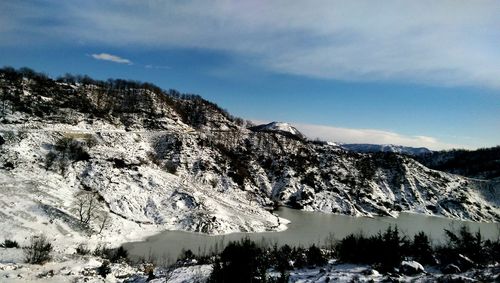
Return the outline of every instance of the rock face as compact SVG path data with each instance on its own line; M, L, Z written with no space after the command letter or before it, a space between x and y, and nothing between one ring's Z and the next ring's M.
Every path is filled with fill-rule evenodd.
M30 77L4 71L0 76L2 87L2 122L0 126L0 182L2 230L14 225L30 227L37 217L50 220L42 211L56 211L70 220L59 229L73 231L71 206L75 193L81 190L96 191L114 217L124 223L210 233L223 233L237 231L258 231L282 229L277 218L265 209L278 204L286 204L300 209L356 215L397 215L401 210L471 220L500 221L498 186L486 186L481 182L429 169L408 157L392 153L361 154L347 151L329 143L315 142L289 135L293 129L283 130L283 125L274 125L271 130L247 129L242 119L232 117L216 105L196 96L180 94L174 91L165 92L151 85L119 81L103 82L88 80L58 82L42 77Z

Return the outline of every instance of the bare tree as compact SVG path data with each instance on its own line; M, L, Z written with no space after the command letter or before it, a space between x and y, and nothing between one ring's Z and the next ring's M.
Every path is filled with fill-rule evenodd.
M103 205L99 200L99 195L97 192L85 191L81 191L76 193L72 208L72 212L78 216L80 223L90 228L94 225L97 227L97 231L100 235L105 228L109 227L110 223L110 219L109 214L105 209Z
M110 214L106 211L104 211L104 210L100 212L96 220L97 220L98 228L98 234L101 234L104 229L108 228L111 224Z

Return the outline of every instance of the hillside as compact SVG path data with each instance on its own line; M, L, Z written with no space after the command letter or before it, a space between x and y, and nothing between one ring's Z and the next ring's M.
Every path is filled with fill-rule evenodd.
M479 179L489 179L500 178L500 146L489 148L483 148L475 150L462 150L458 149L445 151L438 151L421 155L415 159L430 168L451 173Z
M112 220L99 237L131 241L164 229L176 229L216 234L238 231L267 231L285 229L286 221L278 218L268 210L277 205L288 205L300 209L359 216L388 215L397 216L401 210L478 221L500 221L499 186L490 182L473 180L427 168L410 158L401 155L382 153L364 154L349 152L335 145L294 138L275 131L258 131L247 129L242 119L233 117L214 104L194 95L181 94L174 90L164 91L153 85L120 80L96 81L86 77L65 77L56 81L28 70L2 69L0 73L1 88L0 161L0 228L6 238L15 233L27 236L34 232L44 231L77 241L80 235L98 230L98 223L82 227L73 209L77 194L82 191L96 192L105 211L109 212Z

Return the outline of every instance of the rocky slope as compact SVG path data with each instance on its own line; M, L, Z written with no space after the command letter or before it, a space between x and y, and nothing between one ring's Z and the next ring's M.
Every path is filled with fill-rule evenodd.
M264 131L247 129L243 120L231 116L214 104L192 95L182 95L175 91L165 92L151 85L118 80L105 82L95 81L88 78L67 78L55 81L38 74L4 69L0 72L1 89L0 160L0 229L8 237L14 234L56 230L61 236L77 234L89 227L80 227L73 208L76 194L81 191L95 191L113 220L101 237L120 234L123 240L136 239L163 229L178 229L211 233L224 233L236 231L259 231L284 229L286 221L280 220L267 209L283 203L301 209L356 215L397 215L401 210L478 221L500 221L499 184L470 179L429 169L410 158L392 153L359 154L347 151L335 145L291 137L278 131Z

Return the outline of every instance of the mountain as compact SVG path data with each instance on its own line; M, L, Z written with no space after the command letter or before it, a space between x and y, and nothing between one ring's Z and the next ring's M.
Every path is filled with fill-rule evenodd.
M473 178L484 179L489 179L500 178L500 146L488 148L482 148L475 150L470 150L458 149L443 151L437 151L421 155L416 157L416 160L430 168Z
M347 150L360 153L390 152L402 154L410 156L427 167L433 169L450 173L478 179L492 179L500 177L500 146L488 148L482 148L475 150L456 149L439 151L432 151L424 147L419 148L394 145L360 144L340 144L341 147Z
M0 230L4 238L30 236L34 231L50 233L60 240L79 242L90 233L94 240L131 241L165 229L196 231L215 234L242 231L268 231L285 229L286 220L278 218L269 210L278 205L287 205L300 209L357 216L394 215L404 211L479 221L500 221L499 184L491 181L475 180L427 168L410 157L393 153L359 153L347 151L335 145L298 138L293 128L271 123L268 129L247 129L243 120L232 116L215 104L195 95L182 94L174 90L165 91L150 84L120 80L98 81L85 77L67 77L55 80L28 70L1 69L0 74L1 92L0 157ZM99 223L81 225L75 207L82 192L93 192L112 219L98 237Z
M345 149L351 151L362 153L386 152L390 152L409 155L412 156L418 156L432 153L432 151L424 147L419 147L419 148L403 146L398 145L386 144L382 145L374 144L342 144L341 146Z
M251 130L255 132L269 132L278 133L287 136L291 138L296 138L301 140L305 140L307 139L305 135L304 135L298 130L294 127L288 123L282 122L271 122L271 123L254 126L249 128Z

